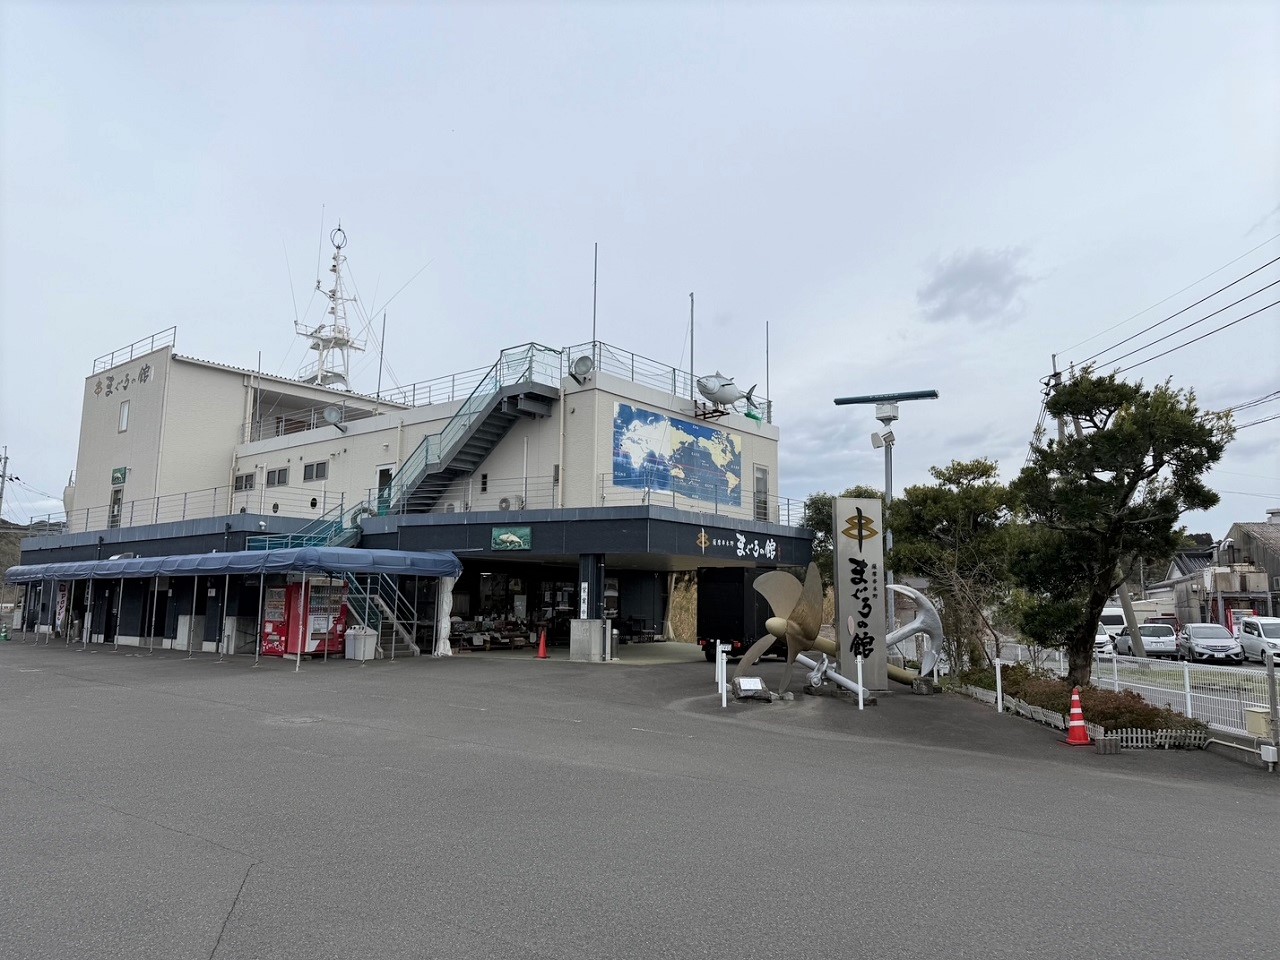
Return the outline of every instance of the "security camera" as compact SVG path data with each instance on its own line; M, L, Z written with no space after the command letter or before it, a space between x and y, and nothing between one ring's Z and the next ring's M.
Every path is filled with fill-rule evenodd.
M260 520L258 524L260 530L266 530L266 524L264 520Z

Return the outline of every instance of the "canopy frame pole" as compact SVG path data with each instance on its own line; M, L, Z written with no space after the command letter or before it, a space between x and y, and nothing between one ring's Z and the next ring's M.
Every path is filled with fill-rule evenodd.
M255 648L254 667L258 667L260 658L265 605L265 573L260 571L259 597L257 623L255 642Z
M159 579L158 575L153 578L153 588L151 600L151 611L149 632L148 639L148 656L153 655L154 649L155 626L158 609L158 601Z
M119 579L119 587L116 599L116 634L113 640L113 653L119 653L120 647L120 633L123 610L124 578L122 575Z
M307 578L304 572L301 578L301 584L298 594L299 619L298 632L299 639L296 656L295 673L300 672L302 653L309 635L309 606L307 594Z
M86 621L82 635L82 651L87 649L92 633L93 626L92 622L93 618L93 592L94 580L90 576L87 597Z
M226 632L227 613L229 606L229 585L230 573L224 577L224 592L220 608L219 639L218 643L219 655L217 663L225 663L226 643L227 645Z
M194 623L196 616L196 610L198 602L200 576L198 573L194 576L193 585L192 609L188 622L188 631L185 643L187 648L187 660L194 659L193 641L194 627Z

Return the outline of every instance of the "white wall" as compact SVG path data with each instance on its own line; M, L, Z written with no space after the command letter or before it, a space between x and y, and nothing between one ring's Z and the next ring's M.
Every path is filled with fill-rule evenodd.
M391 464L398 466L411 456L425 436L439 432L461 404L457 402L403 410L393 410L381 416L349 422L345 434L333 426L237 445L235 457L235 473L255 475L255 489L234 495L233 507L236 512L243 505L248 512L273 513L272 504L278 504L282 516L319 516L342 501L349 507L366 499L377 485L378 465ZM328 460L328 476L325 481L304 481L306 464ZM266 471L281 468L289 469L288 486L266 488ZM309 505L312 498L318 501L314 508Z
M72 529L83 529L83 524L77 526L76 513L83 517L86 508L95 508L90 526L105 526L103 508L111 501L111 470L120 467L127 468L124 496L125 501L154 497L157 489L166 391L171 374L171 349L166 347L88 377L85 382L76 466L76 484L72 514ZM128 429L122 433L118 428L121 402L129 402Z
M734 413L712 421L697 421L690 401L599 372L583 388L568 380L575 390L566 390L564 403L566 427L564 477L565 506L599 506L603 503L639 503L637 490L613 486L613 422L618 401L692 422L703 423L737 437L742 462L741 503L737 506L718 505L719 512L747 518L753 516L754 464L761 464L769 470L770 496L776 501L778 486L778 428ZM703 511L713 509L713 504L676 495L675 507ZM662 493L655 502L672 503L671 493Z

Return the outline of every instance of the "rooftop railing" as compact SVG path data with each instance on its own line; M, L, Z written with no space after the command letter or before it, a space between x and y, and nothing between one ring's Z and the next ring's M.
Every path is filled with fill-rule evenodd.
M340 492L312 488L312 484L239 490L224 486L122 502L114 511L110 504L73 510L68 518L58 513L32 518L26 533L31 536L77 533L247 513L256 515L311 519L311 523L290 534L261 534L273 538L255 543L255 547L335 544L359 525L362 516L414 512L430 504L430 514L559 509L559 479L549 476L472 478L455 481L444 494L423 494L417 503L413 494L393 504L389 488L366 490L364 499L354 503ZM733 519L750 519L797 527L803 520L804 501L743 488L736 496L728 489L723 474L686 469L674 484L669 476L655 473L619 481L607 472L598 475L592 503L570 503L569 508L651 504Z
M176 342L176 326L172 326L164 330L96 358L93 364L93 374L106 370L166 346L173 346Z

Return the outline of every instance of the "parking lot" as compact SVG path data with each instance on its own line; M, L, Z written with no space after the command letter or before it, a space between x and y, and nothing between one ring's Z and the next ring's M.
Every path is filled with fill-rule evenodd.
M1272 898L1277 872L1273 846L1239 825L1275 815L1280 782L1264 771L1204 751L1133 751L1110 757L1060 744L1061 735L959 697L892 695L866 711L827 697L719 708L709 663L575 664L513 656L323 663L234 660L10 643L0 647L3 902L0 906L0 955L27 958L509 958L736 957L746 953L803 958L860 953L896 957L1275 956ZM761 672L773 683L781 666L767 663Z

